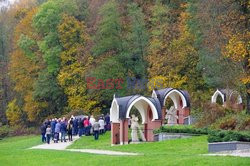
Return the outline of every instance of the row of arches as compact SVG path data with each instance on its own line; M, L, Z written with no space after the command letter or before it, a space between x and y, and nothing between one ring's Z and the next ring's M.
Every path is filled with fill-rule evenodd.
M153 91L151 97L145 97L140 95L136 95L121 97L117 97L114 95L110 110L111 126L112 135L111 138L112 144L128 144L128 121L131 115L130 115L132 108L136 108L141 116L141 122L144 126L144 134L147 141L153 141L154 137L153 130L160 127L164 123L166 111L166 100L169 99L172 101L179 117L178 120L178 124L184 124L184 120L189 116L190 108L190 101L189 96L187 92L182 90L171 88L165 88L167 89L155 90Z
M230 104L232 108L238 109L242 110L243 109L243 105L242 98L239 92L234 90L228 89L217 89L214 93L211 98L211 103L216 103L220 104L225 107L228 105L226 104Z

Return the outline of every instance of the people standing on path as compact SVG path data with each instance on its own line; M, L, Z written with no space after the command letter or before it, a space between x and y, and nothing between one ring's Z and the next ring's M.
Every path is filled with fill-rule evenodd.
M54 141L56 143L58 143L59 139L59 132L60 134L61 126L60 119L59 119L56 124L55 128L55 132Z
M100 126L100 134L102 134L106 131L104 131L105 123L103 117L100 117L99 121L98 122Z
M70 121L69 121L67 126L68 136L69 141L73 141L73 137L72 139L73 135L73 130L72 132L73 128L73 119L72 117Z
M94 124L92 126L94 135L94 139L97 140L98 140L99 136L99 132L100 124L98 122L94 122Z
M47 124L43 123L40 128L42 138L42 142L45 143L46 141L46 136L45 138L46 130L46 125Z
M52 130L50 125L48 125L46 129L46 140L49 145L50 143L50 141Z

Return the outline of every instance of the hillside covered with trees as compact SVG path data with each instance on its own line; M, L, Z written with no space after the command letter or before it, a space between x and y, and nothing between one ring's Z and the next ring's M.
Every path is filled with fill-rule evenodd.
M2 124L34 126L47 118L74 113L97 114L108 112L114 93L118 96L122 96L134 94L150 95L153 88L164 88L168 87L186 89L191 96L192 114L201 114L209 102L213 93L217 88L234 89L242 93L246 110L250 113L250 65L249 50L250 46L249 15L249 1L245 0L113 0L19 0L10 6L1 8L0 20L0 120ZM91 88L86 82L95 82Z

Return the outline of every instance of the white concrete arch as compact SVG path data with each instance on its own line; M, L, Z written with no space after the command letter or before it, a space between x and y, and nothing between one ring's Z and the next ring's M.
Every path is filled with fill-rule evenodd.
M220 95L222 99L223 104L225 101L225 97L223 93L222 95L222 92L217 89L216 91L211 98L211 103L216 103L218 95Z
M229 97L231 101L232 94L233 95L234 94L238 95L237 98L237 104L241 104L242 102L242 98L240 94L238 93L240 92L234 91L233 90Z
M183 104L182 108L188 107L187 106L187 101L184 95L179 91L175 89L174 89L169 92L167 94L164 99L164 101L163 105L165 105L166 100L169 96L173 102L176 109L178 109L180 106L180 97L181 99Z
M114 98L111 105L110 112L110 121L114 123L118 123L119 121L119 106L117 100Z
M157 98L157 95L154 89L152 93L152 98Z
M129 106L126 113L126 118L129 118L129 115L132 108L134 105L137 108L140 113L142 117L142 124L146 123L146 118L148 105L149 105L152 111L153 115L153 120L160 118L158 117L158 113L156 108L154 104L148 99L145 97L141 96L139 97L132 102Z
M239 95L237 99L237 104L242 104L242 97Z

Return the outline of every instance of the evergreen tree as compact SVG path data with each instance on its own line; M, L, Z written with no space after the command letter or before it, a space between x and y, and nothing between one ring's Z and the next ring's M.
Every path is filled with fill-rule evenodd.
M145 60L147 55L148 37L148 33L146 28L144 15L141 9L137 4L133 3L132 3L128 5L128 15L130 19L131 25L131 31L128 35L128 44L129 42L127 57L122 61L125 65L125 68L127 68L131 70L133 75L137 78L141 79L146 77L146 69L147 65ZM125 63L123 62L128 61Z
M109 54L116 55L120 53L123 49L122 36L122 29L120 19L120 15L118 11L118 6L116 2L112 0L103 5L100 11L100 16L102 16L102 18L100 21L95 37L95 45L93 49L93 52L94 56L99 56L105 54Z

